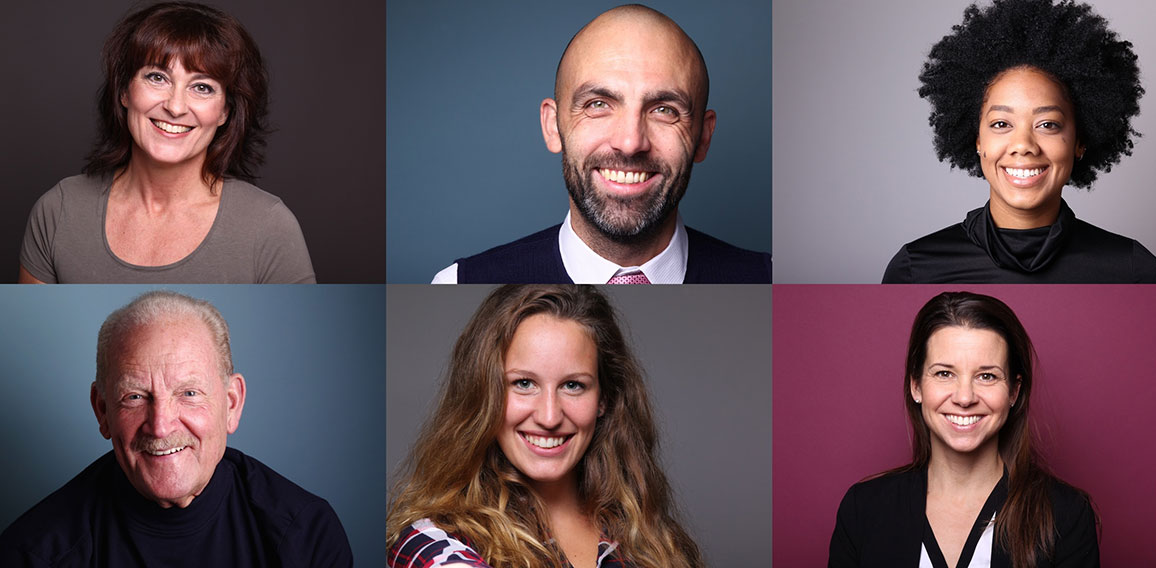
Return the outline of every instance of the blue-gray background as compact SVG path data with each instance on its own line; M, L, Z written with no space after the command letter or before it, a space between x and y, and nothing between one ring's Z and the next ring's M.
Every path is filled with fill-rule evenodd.
M930 48L962 20L968 1L883 0L878 2L848 2L844 0L774 1L774 151L775 259L774 283L879 283L889 259L906 243L962 220L968 211L983 205L989 196L989 183L936 161L929 122L930 105L918 96L918 75ZM1156 85L1150 80L1156 73L1156 3L1140 0L1095 0L1090 3L1122 38L1133 43L1147 94L1141 101L1141 114L1132 125L1145 136L1136 140L1135 153L1098 179L1092 191L1065 188L1063 196L1078 217L1104 229L1136 239L1150 250L1156 250L1156 193L1153 181L1156 176Z
M249 454L306 489L328 500L337 512L350 539L358 565L384 565L385 453L382 446L385 354L385 286L223 286L177 286L168 288L213 302L229 323L235 367L247 380L247 400L238 431L228 439L228 445ZM89 402L89 388L94 376L96 334L106 315L150 287L136 286L7 286L0 287L0 362L6 376L0 382L0 452L5 468L0 490L0 527L4 527L112 448L101 436Z
M710 567L770 566L771 550L772 471L771 286L712 285L708 286L602 286L619 313L622 327L645 373L660 434L663 463L688 529L699 545ZM435 405L454 343L491 287L476 285L446 286L388 285L387 410L387 462L393 477Z
M387 279L391 283L423 283L454 261L562 222L568 206L559 155L548 152L542 139L538 107L544 98L552 97L555 68L568 41L587 21L621 2L535 2L525 1L461 2L401 0L388 2L386 30ZM696 42L706 59L712 84L708 106L718 112L718 123L706 161L695 165L688 192L680 208L686 224L743 248L771 251L771 3L764 0L709 3L686 0L661 0L647 3L674 19Z

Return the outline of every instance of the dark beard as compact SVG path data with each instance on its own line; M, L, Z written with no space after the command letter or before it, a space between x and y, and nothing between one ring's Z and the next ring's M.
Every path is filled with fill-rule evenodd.
M675 211L688 186L693 161L688 159L686 170L675 175L666 164L636 156L628 157L621 154L591 156L583 170L570 162L563 143L562 158L564 181L570 196L583 218L608 239L618 244L631 244L645 242L653 238ZM652 191L638 197L626 198L600 194L594 187L594 168L604 168L623 170L655 172L662 176L662 185Z

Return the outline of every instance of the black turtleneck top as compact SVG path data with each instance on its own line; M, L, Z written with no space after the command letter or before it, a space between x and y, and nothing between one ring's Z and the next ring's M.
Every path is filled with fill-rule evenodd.
M1137 241L1104 230L1078 219L1065 202L1061 202L1059 215L1055 223L1048 227L1020 230L997 228L991 217L989 204L968 213L964 221L916 240L902 247L887 266L882 283L1156 283L1156 257Z
M163 508L139 494L127 479L111 451L107 453L62 487L25 513L0 535L0 567L130 567L141 566L352 567L352 554L344 529L330 505L245 454L228 447L207 487L186 508Z

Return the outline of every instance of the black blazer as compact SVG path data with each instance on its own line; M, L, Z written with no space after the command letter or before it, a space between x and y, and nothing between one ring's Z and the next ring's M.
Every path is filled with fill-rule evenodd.
M919 564L925 530L930 530L926 518L927 470L923 469L893 474L854 484L847 492L840 504L829 550L828 568L917 568ZM1066 484L1055 482L1050 490L1057 535L1053 558L1041 561L1036 568L1096 568L1100 566L1095 516L1090 503L1082 494ZM1009 556L996 541L993 547L991 568L1011 568ZM988 503L996 510L1006 497L1006 487L1003 480ZM982 523L976 527L982 532Z

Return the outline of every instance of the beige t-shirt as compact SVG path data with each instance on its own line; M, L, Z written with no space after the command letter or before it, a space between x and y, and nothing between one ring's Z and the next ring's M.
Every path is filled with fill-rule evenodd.
M82 175L65 178L42 196L32 208L20 253L20 264L35 278L48 283L315 283L315 277L305 241L296 218L279 198L243 181L228 179L224 181L217 215L206 237L194 251L179 261L163 266L139 266L125 262L114 255L108 245L104 229L111 178L96 178Z

